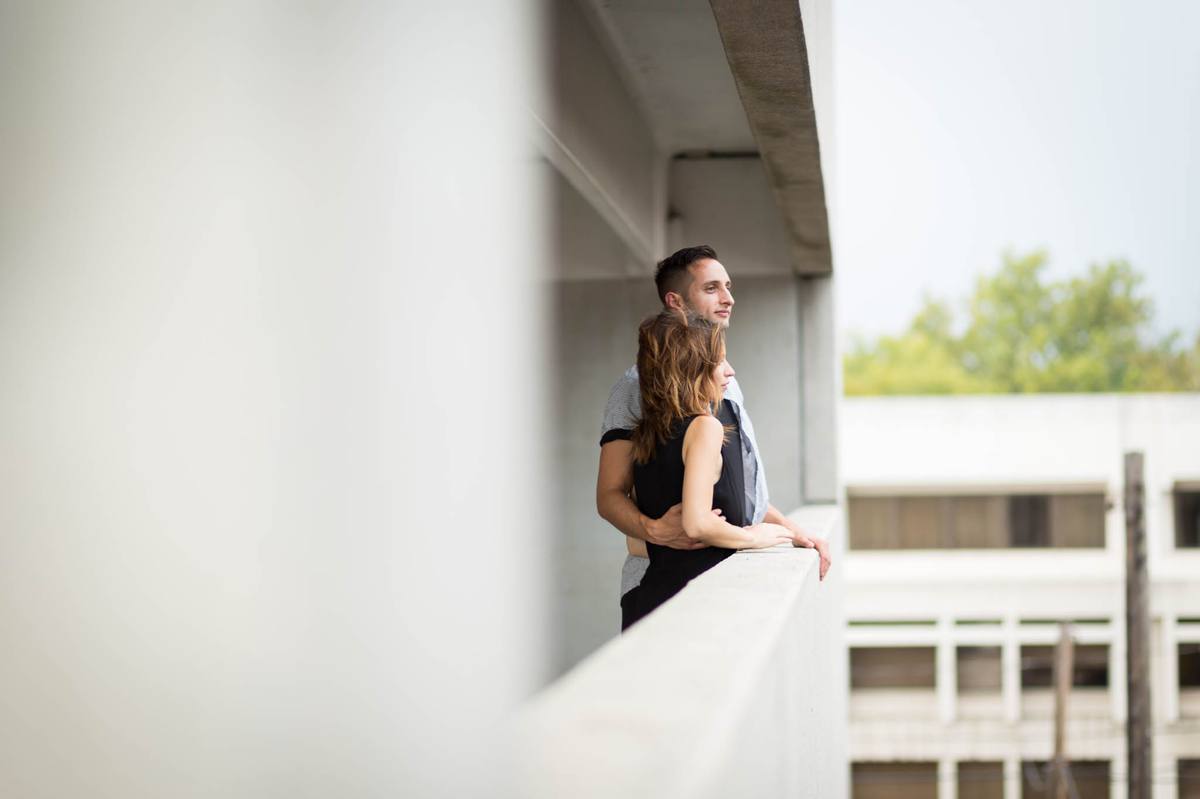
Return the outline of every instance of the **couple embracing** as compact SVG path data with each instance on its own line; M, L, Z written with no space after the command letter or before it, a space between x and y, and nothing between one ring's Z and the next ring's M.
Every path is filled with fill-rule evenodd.
M726 357L725 340L734 304L731 279L710 246L684 248L658 263L654 280L664 310L639 325L637 363L614 386L605 411L597 487L598 514L627 536L629 554L622 572L621 605L623 630L653 611L694 578L740 549L768 547L783 543L817 549L822 580L831 564L825 540L811 537L770 503L760 454L743 396Z

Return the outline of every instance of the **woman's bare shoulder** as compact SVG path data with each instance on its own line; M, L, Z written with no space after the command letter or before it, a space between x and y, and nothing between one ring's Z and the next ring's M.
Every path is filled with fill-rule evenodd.
M724 434L724 427L718 419L711 415L698 416L691 421L685 433L684 442L685 446L689 444L699 444L703 446L716 443L718 450Z

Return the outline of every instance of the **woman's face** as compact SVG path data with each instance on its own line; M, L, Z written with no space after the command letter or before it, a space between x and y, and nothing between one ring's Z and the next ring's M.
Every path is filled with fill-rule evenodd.
M722 353L722 358L719 364L714 368L712 376L715 384L718 389L719 396L723 399L727 385L735 374L734 370Z

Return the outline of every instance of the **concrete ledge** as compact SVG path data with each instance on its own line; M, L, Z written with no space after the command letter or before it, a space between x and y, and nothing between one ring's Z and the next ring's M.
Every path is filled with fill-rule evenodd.
M829 226L804 23L797 0L710 0L730 68L789 234L794 267L799 274L826 275L833 271Z
M845 677L841 646L840 579L819 583L814 551L779 547L738 553L690 583L685 590L622 636L611 641L531 702L518 720L524 754L522 797L594 797L841 796L846 794ZM837 506L812 506L792 514L812 534L834 539L840 536L841 512Z

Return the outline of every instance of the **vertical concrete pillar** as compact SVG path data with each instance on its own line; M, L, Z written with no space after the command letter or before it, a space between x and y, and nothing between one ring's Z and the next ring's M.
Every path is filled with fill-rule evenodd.
M1003 786L1003 799L1021 799L1021 761L1019 755L1005 757L1003 764L1004 781Z
M801 342L801 434L802 454L801 467L803 502L808 503L830 503L838 500L838 479L836 429L836 410L841 391L840 355L835 344L833 277L806 277L799 281Z
M1020 721L1021 711L1020 653L1018 634L1018 623L1015 616L1007 616L1003 623L1002 668L1002 696L1004 711L1004 717L1007 722L1014 723Z
M1121 614L1110 623L1112 634L1109 649L1109 694L1112 720L1117 723L1123 723L1127 716L1127 706L1126 663L1125 650L1126 644L1124 614L1123 609Z
M1167 752L1163 752L1165 747L1158 746L1154 751L1154 765L1153 769L1154 779L1152 783L1152 799L1175 799L1183 794L1178 784L1178 777L1177 760ZM1126 799L1123 787L1120 797L1114 790L1113 799Z
M957 764L953 758L945 757L938 762L938 799L957 799Z
M938 703L939 719L943 724L954 722L956 716L957 687L956 660L956 650L953 635L953 618L943 616L938 623L938 643L936 651L936 687Z
M1154 687L1161 698L1158 704L1161 713L1159 723L1173 723L1178 721L1180 716L1179 699L1177 618L1174 612L1168 611L1163 614L1160 625L1161 633L1160 637L1161 645L1160 650L1161 668L1151 672L1159 674L1161 678Z
M1115 748L1114 755L1110 762L1110 777L1111 781L1109 799L1127 799L1128 793L1127 766L1128 761L1124 736L1120 735L1120 744Z

